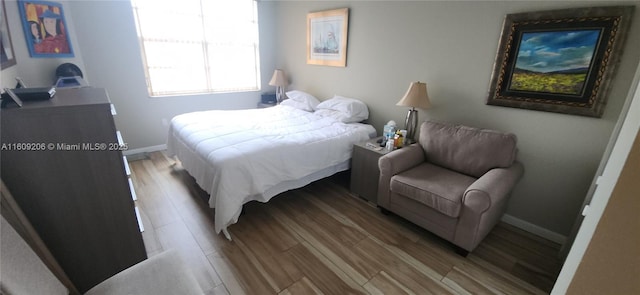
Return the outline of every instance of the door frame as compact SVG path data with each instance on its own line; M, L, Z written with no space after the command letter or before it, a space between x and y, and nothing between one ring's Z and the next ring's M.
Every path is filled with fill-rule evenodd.
M551 294L565 294L588 247L593 235L606 207L620 175L622 169L630 152L631 148L640 128L640 62L639 64L629 94L630 101L621 114L619 122L622 122L619 132L611 141L615 141L603 171L602 175L597 178L597 184L588 208L584 211L585 216L578 230L561 271L552 290Z

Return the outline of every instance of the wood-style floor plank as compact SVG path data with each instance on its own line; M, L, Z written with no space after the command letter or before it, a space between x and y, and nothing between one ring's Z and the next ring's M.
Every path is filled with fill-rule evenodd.
M289 250L288 253L297 264L303 273L320 289L323 294L368 294L365 290L324 256L315 248L307 242L303 242L302 244Z
M387 243L398 244L408 241L415 242L420 238L420 234L416 230L418 227L395 216L387 216L380 214L378 209L358 198L345 198L345 189L340 187L323 185L323 182L315 182L301 190L312 192L313 197L320 200L344 215L354 222L360 227L366 230L368 234L373 235Z
M151 224L150 220L146 214L145 210L139 208L139 211L143 225L147 225L144 232L142 232L143 241L144 243L146 252L148 257L161 253L163 251L160 243L156 234L155 229Z
M230 294L223 284L221 284L204 293L206 295L230 295Z
M288 288L279 293L279 295L287 295L304 294L308 294L310 295L315 294L319 295L323 294L321 290L316 286L310 280L304 277L293 284Z
M156 229L157 234L163 249L176 249L194 275L203 290L207 290L212 289L222 283L218 275L205 256L184 224L180 223L173 223Z
M184 170L177 170L173 169L173 161L167 159L164 155L156 153L150 156L154 169L149 169L148 172L162 188L170 198L168 199L181 217L182 221L185 223L206 255L217 252L220 244L227 241L224 237L215 233L213 221L214 219L214 210L210 208L206 203L201 201L201 196L206 193L198 188L194 188L183 186L177 186L173 184L177 176L183 179L189 177Z
M450 287L460 294L493 294L497 293L496 290L491 290L473 278L456 267L455 267L442 279L443 283Z
M138 203L140 207L144 208L150 222L153 227L159 227L179 221L180 217L167 197L166 192L162 190L159 179L154 179L150 173L155 170L151 168L153 163L146 161L133 161L130 166L136 172L135 177L134 186L138 196Z
M279 209L274 207L270 209L279 221L287 225L292 231L296 233L306 241L313 244L317 251L321 253L332 263L336 265L353 280L362 285L369 279L369 274L377 271L372 269L370 262L362 259L363 257L355 255L350 248L342 245L331 236L331 232L328 232L318 229L318 225L309 220L301 219L294 220L288 217Z
M492 290L497 294L543 294L545 293L536 288L506 272L490 264L483 260L478 260L472 253L465 260L456 264L455 268L465 273L481 284Z
M177 162L157 151L131 164L134 184L139 199L136 203L140 210L145 230L143 237L148 256L152 256L169 249L176 249L187 263L206 294L487 294L544 294L550 292L561 265L557 258L559 245L505 224L499 224L475 251L465 258L456 254L451 244L395 215L383 215L371 204L348 193L348 174L341 174L277 196L268 203L251 202L244 205L244 214L229 229L234 241L229 241L214 231L214 210L208 207L206 194Z
M208 261L213 265L220 277L226 290L231 294L243 295L248 293L244 290L249 290L250 284L245 283L245 278L249 277L250 273L239 273L236 266L247 260L239 262L234 262L232 256L221 251L221 252L214 253L207 256ZM262 282L262 281L259 277L253 279ZM231 249L231 254L235 253ZM242 254L237 255L242 257Z
M382 270L386 272L391 277L413 291L418 294L454 294L450 288L440 282L443 277L433 278L433 271L426 266L418 267L406 261L402 254L393 252L393 250L380 245L380 241L376 241L371 237L361 242L357 248L359 251L360 255L366 256L376 260L380 265Z
M382 271L375 276L368 282L364 286L367 291L371 294L405 294L412 295L417 294L409 289L399 282L391 277L386 273L386 272Z

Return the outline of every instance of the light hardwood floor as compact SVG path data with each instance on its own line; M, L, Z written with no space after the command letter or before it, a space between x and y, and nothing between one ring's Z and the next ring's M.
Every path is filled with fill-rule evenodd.
M348 188L348 174L344 173L277 196L268 203L251 202L245 206L245 212L230 230L233 242L214 232L213 211L206 203L207 196L180 165L157 151L144 159L131 162L134 183L138 198L137 202L145 229L143 236L148 255L152 256L168 249L177 249L206 294L494 294L544 294L550 291L561 266L557 258L558 245L505 224L499 224L478 248L466 258L457 255L450 244L398 217L382 215L374 206L350 194Z

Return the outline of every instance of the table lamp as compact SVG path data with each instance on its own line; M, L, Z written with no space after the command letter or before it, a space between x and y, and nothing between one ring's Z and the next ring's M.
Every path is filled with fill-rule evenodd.
M287 84L287 80L284 71L280 69L276 69L274 72L272 77L269 83L269 85L274 86L276 86L276 98L278 105L284 99L285 93L285 88Z
M399 106L406 106L411 108L408 112L405 122L405 128L407 131L407 139L411 142L415 142L415 133L418 126L418 111L414 108L429 109L431 105L427 92L426 83L418 82L412 82L409 88L403 97L396 105Z

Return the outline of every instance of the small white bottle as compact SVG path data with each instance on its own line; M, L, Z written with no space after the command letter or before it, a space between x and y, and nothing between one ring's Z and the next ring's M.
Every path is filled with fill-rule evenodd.
M393 139L389 139L388 141L387 139L386 145L385 147L387 151L393 151L394 149L394 141Z

